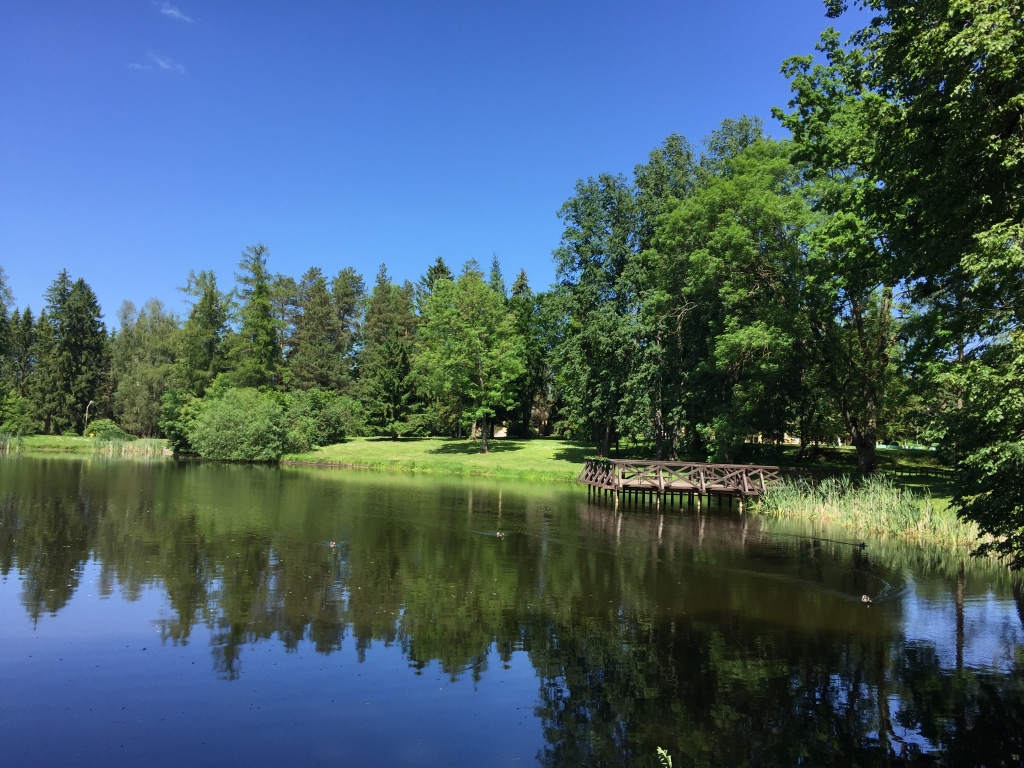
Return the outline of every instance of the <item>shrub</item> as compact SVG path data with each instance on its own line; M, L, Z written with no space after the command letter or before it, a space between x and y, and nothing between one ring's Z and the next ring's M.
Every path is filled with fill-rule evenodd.
M345 438L361 433L360 403L347 396L317 389L290 393L287 401L288 451L301 452L311 448L342 442Z
M86 429L86 436L95 438L99 440L134 441L137 437L126 432L113 421L109 419L98 419L89 423Z
M171 450L177 453L189 453L193 451L192 445L189 441L188 434L202 401L190 394L182 390L172 389L164 393L161 398L161 411L159 425L161 432L168 441Z
M35 434L42 429L42 423L34 418L32 406L29 400L12 390L0 402L0 431L14 436Z
M273 398L254 389L228 389L221 397L196 402L194 406L195 414L187 423L187 439L193 449L202 457L221 460L254 461L277 461L284 451L286 431L285 411Z

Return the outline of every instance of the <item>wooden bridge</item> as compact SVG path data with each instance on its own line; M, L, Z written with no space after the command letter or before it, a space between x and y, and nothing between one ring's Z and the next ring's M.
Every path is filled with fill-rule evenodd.
M700 504L703 497L707 497L709 505L712 498L717 497L720 505L723 498L727 498L731 507L733 498L739 499L741 507L746 498L758 496L772 486L782 482L783 477L797 471L770 466L600 459L588 459L576 481L588 485L588 494L612 496L617 504L621 498L626 501L652 501L682 504L685 497L689 504Z

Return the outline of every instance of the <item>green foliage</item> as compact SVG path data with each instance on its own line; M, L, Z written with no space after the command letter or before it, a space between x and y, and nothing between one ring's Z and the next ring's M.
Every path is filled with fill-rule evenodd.
M378 273L375 286L369 298L363 330L363 347L359 356L360 396L364 410L367 429L373 434L389 436L394 439L417 431L417 425L414 416L418 410L414 381L411 374L417 319L413 311L414 288L408 282L403 286L392 284L383 264Z
M287 423L284 410L275 398L254 388L231 388L220 397L205 399L194 413L188 426L187 438L190 445L203 458L225 460L258 462L277 461L285 450Z
M261 243L247 247L239 264L240 273L236 276L240 285L241 306L239 312L241 328L231 351L234 364L233 380L242 387L267 388L278 384L281 353L281 321L275 314L272 279L267 269L268 248Z
M138 312L130 301L124 302L119 312L119 330L111 337L109 378L112 390L112 412L115 419L128 431L136 435L152 437L159 433L160 399L169 386L172 377L179 327L175 317L165 312L162 303L153 298Z
M11 389L0 401L0 432L17 436L34 434L40 431L43 425L35 416L33 404L15 389Z
M303 452L313 448L342 442L347 438L361 434L363 429L361 407L358 401L346 395L318 389L291 392L287 399L287 444L289 452Z
M225 349L228 336L228 322L232 301L232 293L225 294L218 289L215 274L211 271L190 272L182 292L194 299L187 318L176 340L177 352L173 378L176 386L199 396L203 395L206 388L215 377L226 368Z
M995 539L983 546L983 551L992 551L1007 558L1013 568L1024 567L1024 387L1024 334L1017 332L1008 343L993 345L976 357L951 368L940 377L941 392L936 395L943 403L934 436L957 463L954 503L965 517L977 523L982 531Z
M174 453L189 453L193 450L188 437L194 416L197 411L201 401L193 395L183 390L177 389L171 389L163 394L160 402L161 408L159 426Z
M137 440L136 436L128 433L112 420L101 418L90 422L87 426L85 436L94 438L98 440L107 440L130 441Z
M416 374L426 390L464 425L479 424L482 440L482 450L486 453L489 426L499 410L511 407L515 403L516 385L525 371L523 339L517 331L515 318L507 309L505 297L484 281L481 272L468 266L456 281L443 280L438 283L426 303L419 331L420 347L415 362Z
M107 338L96 296L82 278L73 282L65 269L46 292L47 305L37 321L32 355L35 361L30 390L47 433L80 432L88 403L95 398L102 378L105 349Z

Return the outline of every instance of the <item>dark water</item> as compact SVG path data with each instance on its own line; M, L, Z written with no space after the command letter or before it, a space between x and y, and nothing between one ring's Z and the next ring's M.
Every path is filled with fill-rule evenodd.
M461 482L343 471L16 457L0 461L0 765L111 765L656 765L655 747L668 747L676 765L1020 765L1024 751L1024 637L1021 589L1000 569L941 552L872 540L862 553L843 533L819 535L714 508L704 517L590 506L578 488Z

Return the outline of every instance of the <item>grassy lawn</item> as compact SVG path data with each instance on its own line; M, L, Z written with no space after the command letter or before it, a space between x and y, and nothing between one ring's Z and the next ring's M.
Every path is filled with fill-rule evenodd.
M67 452L90 453L94 451L95 445L92 438L76 436L36 435L23 437L23 450L34 453L63 453Z
M295 462L454 475L469 475L526 479L540 479L565 482L574 480L581 469L584 458L594 455L590 444L543 438L527 440L499 439L488 441L491 449L488 454L479 454L479 442L462 439L436 438L406 439L395 441L384 438L357 438L346 442L316 449L306 453L285 455L282 460L285 464Z

